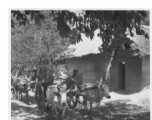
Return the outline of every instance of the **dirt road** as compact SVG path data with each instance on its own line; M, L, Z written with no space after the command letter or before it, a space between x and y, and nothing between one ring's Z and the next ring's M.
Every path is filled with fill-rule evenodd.
M148 102L146 102L146 106L140 106L137 104L132 104L130 99L129 99L125 98L127 99L118 100L114 99L109 101L103 101L101 105L100 109L94 109L92 113L89 115L85 115L81 105L79 105L77 109L73 110L67 110L65 120L150 120L150 107L147 106ZM52 120L52 118L49 118L49 117L45 112L44 115L40 115L38 111L37 106L34 99L31 97L29 98L30 104L31 105L27 105L25 102L25 99L22 101L11 100L11 116L12 120ZM115 93L115 98L117 97ZM119 98L121 98L120 96L119 94ZM60 119L61 118L57 119L60 120ZM114 94L113 95L114 97ZM123 97L124 99L124 96Z

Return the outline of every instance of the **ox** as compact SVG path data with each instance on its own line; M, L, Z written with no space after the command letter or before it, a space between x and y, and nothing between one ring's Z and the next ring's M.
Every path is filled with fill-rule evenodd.
M62 109L62 119L65 115L65 113L67 106L67 91L64 89L60 88L59 90L58 85L59 84L53 85L47 87L46 93L47 103L47 108L48 106L50 110L51 106L52 106L52 116L53 114L53 110L55 110L55 114L58 115L58 113L57 108Z
M105 82L104 84L103 81L103 77L102 79L101 77L100 82L96 82L96 85L94 86L98 86L94 89L92 89L84 91L87 96L82 97L84 98L84 109L86 109L87 101L91 102L90 103L90 111L88 112L91 112L92 106L93 101L94 102L98 103L98 107L100 107L100 101L104 98L102 97L106 97L108 99L112 98L111 97L109 93L108 87Z
M19 78L13 78L15 79L11 82L14 82L12 84L13 90L14 88L16 98L19 99L19 97L22 101L22 93L26 93L26 101L28 105L28 91L30 91L30 80L29 82L26 78L22 77L17 77Z
M15 91L13 85L13 83L16 77L15 75L11 74L11 89L12 97L15 98Z

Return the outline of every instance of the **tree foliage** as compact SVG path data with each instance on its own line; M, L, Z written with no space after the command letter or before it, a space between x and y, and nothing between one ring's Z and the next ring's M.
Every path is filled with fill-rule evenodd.
M76 43L82 40L81 36L82 32L84 34L92 40L94 36L94 32L99 29L98 36L102 38L103 45L100 47L104 50L116 48L120 48L125 49L126 46L130 46L130 45L133 41L130 40L127 36L128 34L134 37L133 30L136 30L137 35L143 35L147 38L149 37L140 26L143 24L148 24L149 18L149 11L133 11L129 10L123 11L107 11L95 10L97 11L89 10L84 10L81 14L77 15L73 12L66 10L63 11L60 10L56 11L50 11L51 21L56 21L57 23L57 29L59 32L61 37L64 38L69 38L71 43ZM16 18L20 25L25 25L26 22L29 23L29 21L34 20L36 24L40 24L41 22L39 21L45 21L45 16L41 13L44 11L25 11L21 13L20 11L12 11L12 15L15 17L16 15Z
M53 63L55 59L61 55L62 55L63 51L65 51L69 45L69 40L67 39L61 38L57 29L57 25L56 22L52 21L51 20L49 16L49 12L44 11L43 14L45 17L45 22L42 22L37 25L32 23L32 21L30 25L19 26L21 25L16 24L15 28L16 29L12 28L11 35L11 50L12 66L23 65L34 65L47 64Z
M61 36L64 37L70 36L73 31L76 33L72 35L79 36L76 40L78 40L75 42L79 42L81 39L81 33L85 34L85 35L91 39L93 39L95 30L99 30L98 36L102 38L102 43L103 41L102 48L105 49L114 48L118 48L125 47L125 45L129 45L134 41L132 41L129 39L128 39L126 31L128 31L128 34L132 36L134 36L133 31L135 28L137 35L143 35L148 38L148 34L145 33L143 29L141 29L140 25L144 23L145 18L147 17L147 13L144 11L84 11L84 14L77 17L76 14L72 13L68 11L60 11L55 17L55 19L59 25L58 28L59 31ZM68 29L68 25L64 23L70 23L70 25L75 29L70 29L70 26Z

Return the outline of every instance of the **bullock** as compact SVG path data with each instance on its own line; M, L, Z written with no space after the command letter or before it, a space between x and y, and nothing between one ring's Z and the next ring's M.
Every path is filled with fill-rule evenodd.
M15 77L12 73L11 76L11 89L12 97L15 98L15 91L13 85L14 79L15 81L16 75Z
M31 91L34 92L35 92L35 90L36 80L34 79L33 81L33 76L31 76L28 78L26 74L25 76L26 80L29 81Z
M52 106L52 116L53 114L53 110L55 110L55 114L58 115L57 107L58 108L62 110L62 119L65 115L65 113L67 106L67 92L66 90L62 88L58 88L58 84L54 84L56 85L51 85L47 87L46 93L47 103L47 108L48 106L50 110Z
M22 101L22 93L26 93L26 101L28 105L28 91L30 91L30 83L26 78L22 77L17 77L19 78L14 78L13 82L12 85L13 83L13 88L15 92L16 99L19 99L19 97Z
M93 86L97 86L93 88L95 89L92 89L86 90L83 92L87 95L83 97L84 99L84 104L83 102L84 106L84 109L86 109L87 101L91 102L90 103L90 111L88 112L91 112L92 106L92 104L93 102L98 103L98 107L100 107L100 101L104 98L102 97L106 97L108 99L112 98L111 97L109 93L108 87L104 82L103 84L103 80L101 77L100 82L95 82L97 83Z

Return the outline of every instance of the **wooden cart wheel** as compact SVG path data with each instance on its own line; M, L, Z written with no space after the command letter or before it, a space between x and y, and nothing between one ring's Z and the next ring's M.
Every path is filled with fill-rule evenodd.
M37 83L36 88L36 92L35 90L36 94L35 92L35 98L39 109L41 114L43 114L45 110L45 96L44 89L41 83Z
M78 100L78 96L74 93L73 92L69 92L67 96L67 103L70 108L71 109L72 109L76 108Z

